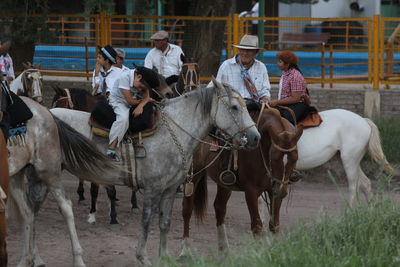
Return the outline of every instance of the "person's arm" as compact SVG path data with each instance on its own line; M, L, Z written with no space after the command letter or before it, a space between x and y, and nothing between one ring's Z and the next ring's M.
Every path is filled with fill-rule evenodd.
M96 62L95 68L93 72L92 87L93 89L97 90L100 84L100 70L101 66L100 64Z
M141 101L139 100L135 100L137 99L132 98L132 94L131 94L130 90L124 89L119 89L127 102L130 105L136 105L140 104Z
M271 106L284 105L294 104L300 102L301 98L302 92L298 91L294 91L293 93L292 91L292 96L284 99L268 101Z
M270 84L268 72L264 64L261 66L262 72L262 88L258 91L261 103L262 102L268 102L271 97L271 92L270 94L271 86Z
M286 105L293 104L297 103L301 101L301 96L303 92L304 84L304 79L299 72L298 74L294 74L290 75L289 79L289 84L292 96L289 97L284 99L269 101L270 105L274 106L279 105Z
M150 50L146 56L144 62L144 67L151 69L153 68L152 57L151 51L153 50Z
M10 56L8 57L10 62L9 63L9 68L7 72L7 79L9 82L15 79L15 76L14 71L12 58Z
M143 108L148 102L152 101L152 97L151 99L149 90L147 90L143 92L143 97L144 97L137 106L132 113L134 116L135 118L143 113Z

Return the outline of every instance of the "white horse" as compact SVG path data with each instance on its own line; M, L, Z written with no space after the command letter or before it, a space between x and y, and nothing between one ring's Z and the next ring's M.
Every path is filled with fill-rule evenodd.
M161 257L167 253L167 235L169 231L173 203L177 187L184 182L190 165L192 161L192 155L202 138L206 136L215 125L228 136L232 137L233 143L240 148L252 148L258 145L260 135L248 113L243 99L227 85L223 85L214 80L214 86L194 91L174 99L166 100L162 103L164 107L159 110L160 114L157 122L158 130L154 135L143 139L147 154L146 158L131 158L136 161L136 169L132 172L137 174L139 186L144 189L144 194L142 220L142 236L137 247L136 256L142 263L150 264L146 254L146 245L151 221L157 210L159 211L160 245L159 251ZM79 129L87 136L91 134L81 125L87 125L88 113L68 109L56 108L50 111L60 119L69 124L72 128Z
M19 145L11 141L8 146L9 156L10 185L9 190L10 194L8 204L11 217L22 223L24 234L24 243L21 260L18 266L45 266L39 255L35 239L35 217L48 192L52 193L68 226L73 253L73 266L85 266L82 257L82 250L76 232L71 203L66 197L60 177L62 165L69 171L78 177L82 177L106 184L115 183L124 184L123 180L119 179L113 163L85 138L63 122L55 119L45 107L30 99L21 97L32 111L33 117L26 123L27 129L24 140L20 139ZM105 171L109 175L103 175Z
M333 109L325 111L319 113L323 120L322 124L317 127L305 129L298 143L298 159L296 167L299 170L308 170L320 166L325 163L338 153L339 153L348 180L349 194L349 203L352 207L355 203L359 187L364 194L367 201L371 199L371 183L369 178L365 175L360 166L360 162L368 150L372 159L376 162L383 165L387 171L393 171L383 152L378 128L370 119L364 118L352 112L341 109Z
M25 96L31 98L39 103L43 102L42 90L40 89L43 87L42 82L42 77L38 65L33 66L29 64L23 64L25 69L17 78L10 83L10 90L16 94L20 96Z

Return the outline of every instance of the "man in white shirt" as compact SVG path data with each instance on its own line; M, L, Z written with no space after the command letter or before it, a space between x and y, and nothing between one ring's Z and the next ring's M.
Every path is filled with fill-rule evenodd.
M246 13L252 17L259 17L259 5L258 0L252 0L252 9ZM253 35L257 35L258 31L258 20L252 20L252 24L251 33Z
M182 62L184 54L182 50L179 46L172 44L168 42L168 32L164 31L160 31L152 35L150 39L154 41L154 46L148 53L145 58L144 66L150 69L155 70L166 78L167 84L170 85L178 80L179 74L181 70Z
M239 49L239 53L233 57L224 61L219 68L216 79L221 82L227 83L240 93L243 98L257 102L268 102L271 95L270 92L271 87L267 70L265 64L255 58L260 49L262 50L263 48L258 47L258 37L253 35L244 35L239 45L233 45Z
M4 47L4 51L1 55L0 53L0 73L6 74L5 75L5 77L8 82L10 82L15 79L15 76L13 66L13 62L11 57L8 53L9 48L11 43L10 42L6 42L2 47Z

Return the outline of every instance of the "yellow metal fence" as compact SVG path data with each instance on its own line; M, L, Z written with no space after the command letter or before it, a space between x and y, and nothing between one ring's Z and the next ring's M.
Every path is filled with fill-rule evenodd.
M333 19L319 18L270 17L260 18L251 18L239 17L237 13L230 17L214 17L162 16L138 16L108 15L102 13L95 15L48 15L47 22L57 41L50 43L38 40L37 44L46 45L76 46L93 47L110 44L116 47L133 48L148 48L152 46L150 36L155 32L162 29L170 32L171 40L180 45L187 35L187 25L191 23L205 23L211 20L224 25L225 29L223 40L227 58L231 57L236 51L232 45L238 43L243 35L251 32L251 20L257 20L264 25L263 43L266 50L266 56L262 59L272 71L276 68L276 61L272 55L280 50L289 49L298 53L300 60L300 68L313 70L305 74L308 82L317 82L324 86L328 84L332 87L333 83L372 83L374 88L378 89L380 85L400 84L400 18L383 18L378 15L368 18L337 18ZM77 71L74 75L89 76L89 61L95 58L89 58L88 48L85 54L86 66L85 71ZM56 75L65 75L68 71L47 72ZM277 81L278 76L276 72L271 76L272 81ZM140 60L144 58L130 58L134 60ZM317 38L311 42L310 37ZM320 37L322 42L317 43Z

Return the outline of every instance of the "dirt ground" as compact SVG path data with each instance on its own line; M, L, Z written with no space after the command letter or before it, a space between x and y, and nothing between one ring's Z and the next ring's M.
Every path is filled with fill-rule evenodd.
M89 205L78 205L75 191L78 183L76 178L64 172L63 177L65 188L74 205L75 220L78 234L84 253L84 259L87 266L110 266L114 267L127 266L135 266L135 250L140 232L140 215L131 213L130 208L130 188L117 187L117 196L120 200L117 208L120 225L116 226L110 226L108 212L109 207L105 189L101 187L98 204L97 221L96 225L90 225L85 221L89 210ZM301 220L310 221L316 218L323 208L331 215L338 214L345 204L342 196L347 196L347 189L345 185L339 186L339 192L333 183L329 182L302 181L292 186L291 195L285 199L281 211L281 234L297 225ZM66 225L53 197L49 195L39 215L37 222L37 237L40 255L48 266L71 266L72 258L70 241ZM251 237L249 216L243 193L239 192L234 192L228 204L226 223L229 241L232 248L238 247ZM210 179L208 183L209 195L209 205L206 219L203 224L198 224L193 220L191 226L192 247L202 254L214 253L217 249L217 240L214 213L212 204L216 193L216 186ZM177 198L174 205L172 225L168 240L169 251L172 256L178 257L181 247L181 240L183 225L181 214L181 198ZM8 240L9 262L10 266L15 266L18 262L21 254L22 242L22 232L11 226ZM159 233L158 228L158 219L155 218L149 238L148 251L150 259L154 262L158 252ZM89 183L85 183L85 196L89 200ZM138 195L140 206L142 195Z

